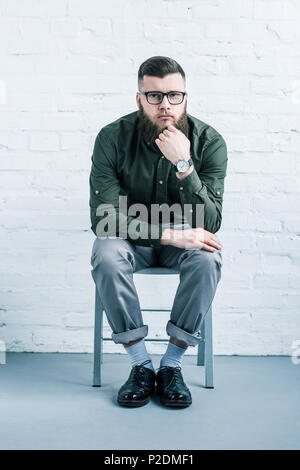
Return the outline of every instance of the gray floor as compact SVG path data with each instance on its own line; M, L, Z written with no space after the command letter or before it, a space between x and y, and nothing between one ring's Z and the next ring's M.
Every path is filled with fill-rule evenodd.
M188 409L170 409L160 405L156 397L145 407L129 409L118 406L116 396L118 389L127 378L130 370L129 359L126 355L105 355L103 367L103 386L99 388L92 387L92 354L7 353L7 365L0 365L0 449L176 449L180 450L195 449L300 449L300 365L293 365L290 357L215 356L215 389L204 389L204 367L196 367L196 357L185 356L183 360L183 372L184 378L192 393L193 403ZM159 356L153 356L154 366L159 367Z

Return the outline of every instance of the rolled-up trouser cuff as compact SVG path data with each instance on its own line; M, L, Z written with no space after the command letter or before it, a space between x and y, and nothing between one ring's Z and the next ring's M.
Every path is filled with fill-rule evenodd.
M202 339L201 335L200 330L198 330L194 333L190 333L177 326L169 320L166 327L166 331L169 336L174 338L185 343L188 346L195 346L199 344L199 343Z
M148 333L148 325L144 325L141 327L129 330L119 333L112 333L112 338L115 343L118 344L118 343L125 344L129 343L129 342L144 338Z

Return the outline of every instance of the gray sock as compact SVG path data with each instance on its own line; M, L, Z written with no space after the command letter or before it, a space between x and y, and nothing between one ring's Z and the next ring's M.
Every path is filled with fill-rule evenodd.
M125 347L126 352L129 354L131 360L132 366L133 367L137 365L141 365L143 363L148 360L150 360L151 361L145 364L144 365L144 366L153 370L154 372L154 368L152 362L152 361L146 349L144 338L138 342L128 347Z

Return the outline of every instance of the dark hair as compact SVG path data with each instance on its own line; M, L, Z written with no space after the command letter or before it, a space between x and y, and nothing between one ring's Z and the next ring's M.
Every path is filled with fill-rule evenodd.
M171 73L180 73L183 78L185 84L185 74L182 68L175 60L168 57L160 56L153 56L148 59L141 64L138 71L138 89L141 90L142 83L144 75L154 76L162 78Z

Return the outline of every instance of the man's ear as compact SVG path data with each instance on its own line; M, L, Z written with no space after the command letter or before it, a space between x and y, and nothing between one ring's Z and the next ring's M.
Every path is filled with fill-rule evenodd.
M140 96L137 92L136 95L136 100L137 106L139 109L140 105Z

